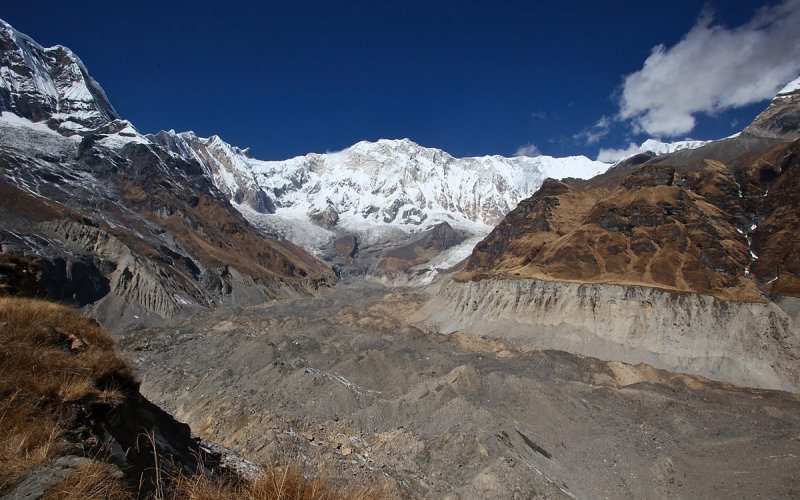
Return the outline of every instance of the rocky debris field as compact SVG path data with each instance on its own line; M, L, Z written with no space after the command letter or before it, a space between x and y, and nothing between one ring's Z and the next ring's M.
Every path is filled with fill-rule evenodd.
M800 396L776 391L746 389L638 365L610 362L553 351L540 351L467 332L446 335L408 321L428 298L424 294L362 282L349 286L339 286L317 297L276 300L248 308L209 311L176 325L127 333L120 343L142 373L142 393L191 426L194 433L238 451L255 462L292 461L302 463L309 474L323 474L339 481L355 479L382 488L389 496L455 498L606 498L797 497L800 493Z

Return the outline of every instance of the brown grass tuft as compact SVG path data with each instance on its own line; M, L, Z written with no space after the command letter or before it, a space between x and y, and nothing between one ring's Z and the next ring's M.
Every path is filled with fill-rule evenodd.
M303 476L300 467L292 465L280 467L266 467L258 478L235 482L222 480L214 480L202 475L190 476L183 474L176 479L172 499L177 500L213 500L224 498L243 500L333 500L337 499L370 500L382 497L370 488L356 485L338 489L330 485L328 481L318 478L308 479Z
M65 451L70 445L64 435L72 426L77 405L105 404L112 405L122 402L125 388L132 389L138 387L138 382L123 359L115 352L113 340L94 320L79 316L73 309L41 300L0 297L0 428L4 429L0 437L0 495L11 488L26 472Z
M133 497L128 490L119 470L103 462L93 462L78 467L73 470L64 478L45 493L43 500L125 500Z
M35 404L20 397L18 392L7 397L4 393L0 406L0 427L4 430L0 436L0 494L13 485L16 479L31 469L56 456L67 447L62 438L62 427L56 416Z

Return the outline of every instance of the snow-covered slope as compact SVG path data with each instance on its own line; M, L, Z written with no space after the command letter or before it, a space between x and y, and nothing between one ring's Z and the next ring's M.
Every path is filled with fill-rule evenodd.
M521 156L510 158L499 156L456 158L442 150L420 146L408 139L361 142L339 152L320 154L313 153L281 161L263 161L252 158L248 151L231 146L216 136L204 139L191 132L178 133L169 131L147 137L180 157L200 161L215 184L250 221L264 232L291 240L317 256L335 263L341 263L353 273L374 272L381 258L393 249L407 244L426 231L446 222L463 236L463 243L443 250L441 254L410 272L429 281L437 268L449 267L468 254L474 244L523 199L535 192L546 178L590 178L605 171L610 165L579 156L563 158ZM344 236L357 238L359 251L355 257L337 254L335 240Z
M569 177L589 178L605 171L609 165L580 156L563 158L545 156L508 158L500 156L456 158L439 149L423 147L407 139L359 143L342 151L323 154L314 153L282 161L264 161L253 159L244 151L226 144L217 137L202 140L191 133L175 133L171 131L149 137L183 156L205 159L218 187L229 194L234 202L268 198L274 205L278 214L303 215L322 226L355 229L367 226L391 225L413 231L444 221L460 226L472 227L491 225L497 222L521 200L535 191L546 177L562 178Z
M782 97L792 93L796 91L800 90L800 75L799 77L786 84L778 93L776 97Z
M657 155L665 154L687 149L695 149L705 145L712 141L689 140L677 141L668 143L662 142L656 139L648 139L641 144L639 148L639 153L651 151Z
M66 135L90 128L94 128L119 118L100 86L91 78L82 62L71 50L59 45L48 48L43 47L5 22L0 19L0 110L12 112L19 116L29 117L35 122L47 120L47 125Z

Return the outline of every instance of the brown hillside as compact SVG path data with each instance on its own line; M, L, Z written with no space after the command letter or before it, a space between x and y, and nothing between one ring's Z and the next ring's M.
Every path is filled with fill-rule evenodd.
M678 164L678 158L660 158L629 161L586 183L569 183L547 180L536 194L520 203L474 251L457 280L476 280L490 277L523 278L594 283L641 284L672 290L708 294L731 300L763 301L767 291L800 297L800 210L800 141L780 143L741 151L739 143L729 141L724 149L714 144L700 161L696 159L705 152L697 149L691 159Z

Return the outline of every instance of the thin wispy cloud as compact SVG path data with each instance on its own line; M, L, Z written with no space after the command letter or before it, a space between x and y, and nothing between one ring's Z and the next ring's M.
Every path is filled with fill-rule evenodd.
M527 156L531 157L540 156L541 152L535 144L531 143L527 143L517 148L513 156Z
M758 102L773 97L782 86L800 74L800 0L787 0L778 5L760 9L751 20L740 26L732 28L714 24L712 16L709 12L703 13L694 27L673 48L660 45L653 48L642 69L625 77L620 96L619 117L625 120L630 120L636 132L673 137L690 132L694 128L696 115L700 113L712 114Z
M573 135L573 138L576 142L590 144L594 144L598 142L609 133L612 122L611 118L604 115L593 125Z

